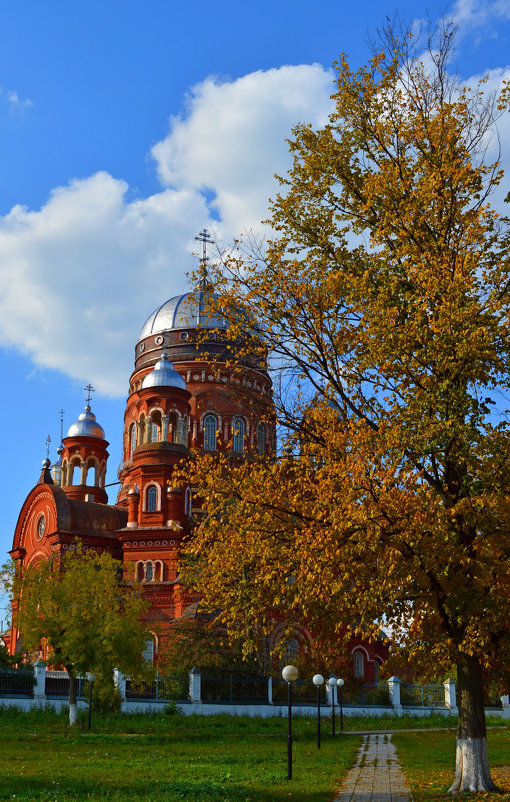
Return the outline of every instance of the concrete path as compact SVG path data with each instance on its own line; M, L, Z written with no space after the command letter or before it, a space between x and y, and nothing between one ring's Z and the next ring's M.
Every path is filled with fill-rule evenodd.
M332 802L412 802L412 797L402 769L399 763L395 747L391 742L391 734L380 734L364 735L362 744L359 751L356 766L350 770Z

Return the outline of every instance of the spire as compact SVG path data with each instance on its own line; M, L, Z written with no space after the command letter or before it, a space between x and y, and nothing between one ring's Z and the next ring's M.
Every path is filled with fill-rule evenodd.
M210 259L207 255L207 244L213 244L214 240L209 234L208 230L204 228L194 239L202 243L202 255L200 261L200 278L196 285L196 290L205 290L210 288L210 284L207 267L207 263Z
M42 463L42 469L38 484L53 484L53 480L50 471L49 446L50 446L51 438L49 434L48 435L45 442L46 446L46 457Z
M64 416L65 412L62 407L61 407L59 411L60 417L60 443L62 443L63 439L63 424Z

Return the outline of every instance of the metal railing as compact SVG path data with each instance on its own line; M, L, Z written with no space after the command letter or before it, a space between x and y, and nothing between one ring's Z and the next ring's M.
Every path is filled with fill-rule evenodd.
M45 674L45 695L53 697L69 697L69 677L66 671L48 670ZM86 680L81 677L77 677L77 698L85 698L85 686Z
M33 669L30 667L25 668L11 669L0 669L0 696L25 696L32 697L35 680Z
M248 677L240 675L230 674L228 675L202 675L201 682L201 698L203 703L228 702L268 703L268 677Z
M400 698L402 706L426 707L428 706L441 707L445 707L445 694L443 685L417 685L409 683L402 683L400 689Z
M364 706L391 706L389 690L387 683L346 683L342 688L343 705Z
M142 681L136 682L126 678L126 699L170 700L176 700L183 701L188 699L189 693L189 679L188 675L173 676L161 676L157 673L155 679L151 682Z
M297 704L316 704L317 700L317 692L316 687L312 681L299 679L292 683L292 695L293 701ZM286 702L288 697L288 691L287 682L281 679L273 679L273 702L282 704ZM321 703L326 703L326 685L320 686L320 693Z

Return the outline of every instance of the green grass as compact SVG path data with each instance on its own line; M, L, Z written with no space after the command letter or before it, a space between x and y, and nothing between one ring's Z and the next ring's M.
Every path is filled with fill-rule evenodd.
M392 741L395 745L415 802L441 802L452 799L445 793L454 780L455 766L456 731L428 732L424 731L397 733L392 736ZM489 759L494 780L505 792L497 796L498 801L510 800L510 774L502 768L510 765L510 730L504 727L488 730ZM481 795L463 794L461 798L465 800L479 800Z
M321 753L316 748L314 720L296 718L294 724L294 768L292 781L286 781L286 718L266 720L224 716L195 717L155 715L95 716L91 735L82 726L69 731L64 716L45 711L21 712L3 709L0 714L0 799L60 801L91 800L184 800L191 802L277 802L281 800L324 802L331 798L342 777L354 761L360 741L359 736L331 737L324 726Z

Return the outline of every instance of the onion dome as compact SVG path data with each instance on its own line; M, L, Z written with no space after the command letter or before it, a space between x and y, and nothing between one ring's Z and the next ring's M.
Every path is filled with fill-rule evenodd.
M78 420L72 424L67 433L67 437L74 437L81 436L96 437L105 440L105 433L101 425L97 423L96 418L89 405L87 404L84 411L79 416Z
M209 289L209 285L201 282L194 291L171 298L158 307L149 317L142 328L139 341L150 335L163 331L200 328L226 330L229 324L223 316L212 315L210 310L211 300L215 300L217 296Z
M166 352L164 352L162 358L156 362L154 368L143 380L142 385L142 389L154 387L170 387L187 390L184 378L178 372L174 370L172 362L168 358Z

